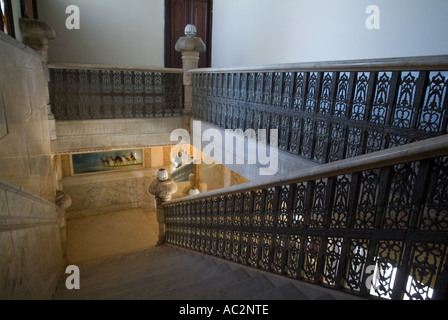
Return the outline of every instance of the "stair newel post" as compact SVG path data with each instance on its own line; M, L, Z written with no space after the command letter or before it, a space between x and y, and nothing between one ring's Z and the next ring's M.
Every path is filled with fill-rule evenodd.
M192 105L193 96L192 95L192 75L189 70L198 68L199 58L199 54L206 51L206 47L205 44L200 37L196 37L196 27L189 23L185 28L185 37L180 37L175 45L175 50L182 53L182 59L184 75L183 74L184 96L184 127L189 130L190 126L190 116Z
M157 173L157 178L151 184L148 189L149 193L155 196L156 203L157 221L159 225L159 230L158 241L157 245L163 245L165 241L165 215L163 205L167 201L171 200L172 196L178 189L177 185L171 177L170 179L168 172L164 169L159 169Z

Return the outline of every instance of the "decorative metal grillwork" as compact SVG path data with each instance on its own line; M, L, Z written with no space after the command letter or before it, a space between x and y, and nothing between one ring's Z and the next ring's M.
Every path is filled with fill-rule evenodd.
M298 178L236 191L223 195L203 195L188 212L184 208L189 200L171 201L165 205L167 242L209 253L246 265L367 298L382 299L448 299L448 151L436 155L426 155L411 159L397 158L392 163L374 164L354 170L335 170L325 176ZM258 140L270 142L270 129L277 129L280 149L322 164L338 161L352 164L358 156L448 134L448 71L433 71L428 68L395 69L375 68L359 71L349 68L338 71L325 71L321 68L289 71L194 71L192 117L228 129L256 129L266 129L267 136L258 135ZM218 209L212 210L211 203L216 203Z
M208 197L190 202L182 199L165 205L166 221L166 241L171 244L182 246L221 257L236 262L363 297L387 299L430 299L443 297L447 289L443 277L448 271L448 204L447 189L448 157L444 156L392 165L384 167L294 183L280 184L273 187L262 187L246 191ZM193 229L193 242L182 240L190 237Z
M324 71L283 71L281 72L256 72L202 73L198 72L193 74L193 98L192 117L229 129L267 129L268 135L265 141L269 141L269 129L278 129L278 145L280 149L322 163L326 163L356 156L428 138L447 133L448 97L447 99L448 71L370 71L358 72L336 71L332 72Z
M56 120L77 120L100 119L129 118L169 117L182 115L182 73L170 73L159 71L112 70L104 69L72 69L50 68L51 86L51 100L52 110Z

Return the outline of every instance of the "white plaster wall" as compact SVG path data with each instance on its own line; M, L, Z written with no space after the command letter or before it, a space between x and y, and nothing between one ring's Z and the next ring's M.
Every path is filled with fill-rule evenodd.
M320 61L420 56L448 54L448 42L445 37L448 32L448 1L442 0L311 0L214 0L212 67L229 67L233 66ZM369 15L365 13L368 5L376 5L380 10L380 30L368 30L364 24Z
M48 23L56 32L57 38L51 41L49 47L49 63L55 63L65 62L72 63L77 63L145 67L164 67L164 0L38 0L38 7L39 19ZM66 8L70 5L77 5L80 12L80 29L67 29L65 23L70 14L66 14Z

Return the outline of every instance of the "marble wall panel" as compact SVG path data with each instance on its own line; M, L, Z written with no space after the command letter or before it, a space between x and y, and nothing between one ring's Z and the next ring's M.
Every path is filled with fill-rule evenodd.
M170 140L170 134L174 130L182 127L182 117L172 117L168 118L146 119L117 119L56 121L56 131L57 139L51 142L52 152L65 153L87 150L93 150L103 148L109 149L127 147L148 147L175 144L175 142Z
M0 96L0 139L7 135L8 131L8 129L6 119L5 110L3 102L3 98L1 94Z
M2 57L0 65L0 177L10 182L20 186L50 201L54 201L55 191L53 172L50 159L51 155L51 149L49 131L49 124L47 108L48 102L48 83L46 79L46 71L41 57L33 51L5 35L0 34L0 52Z
M0 179L0 299L50 299L63 270L64 262L59 229L59 211L55 205L21 188Z
M10 236L5 246L9 245L13 248L6 248L7 256L8 266L15 265L15 268L7 267L6 271L1 272L7 280L7 290L0 290L6 299L50 299L63 268L62 251L59 239L59 227L56 225L43 225L32 228L26 228L20 229L10 232Z
M5 216L9 216L9 212L6 195L6 190L1 190L0 188L0 215Z
M15 66L5 65L2 68L1 76L7 78L7 81L3 81L1 90L3 97L3 102L5 106L6 115L8 123L18 123L23 121L31 115L31 108L30 97L28 87L28 80L26 75L26 71Z
M34 51L6 35L0 32L0 299L50 299L59 279L63 272L64 261L59 230L59 209L54 205L55 191L55 181L52 167L47 106L48 87L42 58Z
M113 172L79 175L62 178L62 184L64 192L70 196L72 200L72 204L66 211L68 219L83 216L93 215L118 210L129 208L144 207L146 211L155 209L155 203L154 196L150 195L148 191L149 186L156 176L157 168L146 168L148 169L130 170L126 170Z
M144 201L151 201L151 198L144 187L150 183L143 178L133 178L98 182L94 182L77 185L70 185L64 184L64 192L70 196L72 200L72 205L67 211L67 213L86 209L108 207L127 204L131 206L137 207Z
M12 232L8 231L6 232L0 232L0 254L2 263L0 265L0 299L3 300L8 299L12 299L15 283L18 277L17 276L13 276L20 264L17 255L14 254L14 246L12 242Z
M48 90L42 90L45 85L47 84L47 80L45 74L45 70L42 68L38 69L32 68L34 69L27 69L25 72L25 76L28 87L28 90L30 98L30 102L33 112L39 112L42 107L49 104L49 94ZM45 110L47 115L48 111L49 110Z

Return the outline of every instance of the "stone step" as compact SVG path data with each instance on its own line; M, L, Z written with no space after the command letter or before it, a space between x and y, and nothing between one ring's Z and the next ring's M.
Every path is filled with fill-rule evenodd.
M144 251L87 262L80 265L81 290L69 290L65 288L65 276L61 279L60 284L53 297L56 300L137 300L141 299L150 300L285 300L321 300L346 299L351 297L342 293L260 270L241 265L218 258L181 248L170 246L161 246Z
M310 300L302 291L300 291L297 287L290 283L277 287L275 287L270 289L251 296L250 299L253 300Z
M196 297L199 300L240 300L247 299L261 292L275 288L271 281L267 277L263 275L258 276L254 277L241 281L229 286L225 286L217 290L210 292L206 292Z
M159 256L160 260L155 263L148 262L147 259L127 261L126 264L121 263L119 264L114 263L112 269L110 264L108 264L106 270L97 269L98 273L96 275L89 271L89 275L85 280L81 269L81 290L67 290L64 283L59 289L55 295L55 299L62 299L80 297L84 299L93 299L100 297L108 292L123 291L129 291L125 288L134 288L136 284L143 283L151 284L163 281L167 279L175 279L182 276L182 269L187 268L196 270L200 272L204 269L216 266L216 262L209 260L205 260L201 257L183 253L168 253L167 257Z
M230 286L239 282L249 279L250 277L247 272L241 269L231 271L214 276L213 276L198 282L174 289L166 293L161 294L153 299L170 300L182 300L186 299L193 300L198 300L199 297L204 295L205 293L218 290L224 287Z
M138 299L144 296L153 295L157 295L169 289L170 288L169 283L174 287L180 282L184 281L189 276L193 278L205 270L209 269L213 269L216 267L216 263L212 261L203 261L197 263L180 266L176 269L172 269L163 273L153 274L149 274L136 280L114 285L113 290L109 290L103 297L106 299ZM184 269L196 269L196 274L191 272L188 275L184 273Z
M145 300L157 300L159 298L186 286L190 286L205 279L224 274L229 271L228 267L224 265L215 265L203 270L190 270L187 273L179 272L179 276L170 278L165 280L152 283L142 282L131 287L130 286L120 292L111 292L111 294L106 296L105 299Z
M85 266L80 266L81 279L84 286L88 286L104 279L111 279L115 276L119 278L121 274L128 277L133 276L138 277L139 273L164 272L177 267L177 265L188 262L191 263L199 261L203 261L203 258L186 253L170 252L169 251L164 255L149 255L141 257L132 257L122 258L118 261L107 262L93 267Z
M175 260L192 255L187 252L172 248L168 248L162 249L161 247L157 247L137 253L115 256L85 263L77 264L80 269L84 271L84 275L87 277L91 274L96 275L100 272L103 273L123 267L136 266L141 263L146 264L148 268L152 267L157 268L164 266L159 264L168 264L170 263L169 259ZM163 260L158 258L163 257Z

